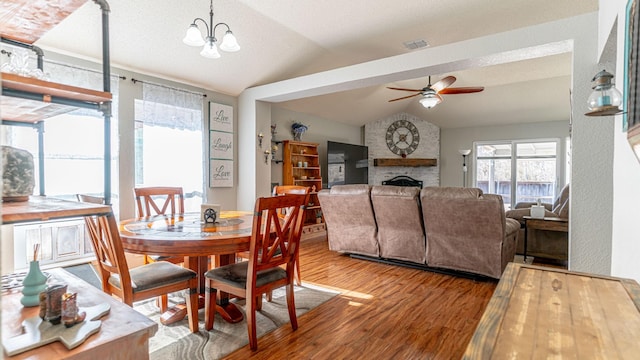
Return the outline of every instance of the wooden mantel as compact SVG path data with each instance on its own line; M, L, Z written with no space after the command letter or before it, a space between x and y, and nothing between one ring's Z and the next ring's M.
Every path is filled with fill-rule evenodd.
M431 158L378 158L374 160L374 166L394 166L417 167L428 167L437 165L437 159Z

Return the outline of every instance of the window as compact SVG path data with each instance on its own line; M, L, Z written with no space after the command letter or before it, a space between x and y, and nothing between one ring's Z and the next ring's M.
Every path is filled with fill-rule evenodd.
M204 179L202 95L152 84L143 83L143 100L135 100L135 183L137 187L150 186L175 186L182 187L185 195L185 211L200 211L200 206L203 202Z
M517 202L534 202L539 199L543 202L552 203L556 196L559 168L560 164L557 160L559 145L559 140L548 140L530 141L484 142L475 143L475 186L487 193L498 194L502 196L506 209L512 208Z

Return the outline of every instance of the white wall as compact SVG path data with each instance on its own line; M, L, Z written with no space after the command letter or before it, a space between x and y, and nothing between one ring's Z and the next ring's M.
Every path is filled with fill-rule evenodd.
M291 126L293 122L300 122L308 126L309 128L302 137L302 141L315 143L319 144L318 149L321 168L321 172L323 179L323 188L326 188L327 176L327 141L331 141L359 145L363 145L363 136L361 127L348 125L307 114L295 112L290 110L278 107L272 104L271 113L271 123L276 125L276 134L273 139L280 141L285 140L292 140ZM282 163L271 162L271 182L282 184ZM279 154L275 157L282 160L282 148L280 144ZM271 130L266 128L264 132L266 139L266 134Z
M637 222L640 211L640 163L633 153L627 141L626 134L622 129L622 116L608 118L614 125L614 159L613 164L614 180L614 194L612 224L613 228L612 241L611 274L615 276L630 278L640 281L640 266L638 266L637 255L640 251L640 239ZM605 42L615 40L616 79L619 81L617 86L623 93L627 90L623 88L624 69L624 42L626 30L626 0L600 0L600 21L599 38L603 44L598 47L605 50ZM613 25L613 33L614 39L608 39ZM617 24L615 21L617 15Z
M452 129L442 128L441 133L441 161L440 165L441 177L441 186L462 186L462 169L463 159L457 150L464 149L473 149L473 141L515 140L536 139L543 138L547 139L556 138L561 139L561 148L557 158L562 164L566 163L566 144L565 140L569 135L569 121L562 121L494 126L459 128ZM472 181L471 177L473 165L472 161L473 151L466 163L469 169L467 180L467 186L471 185ZM562 180L565 174L559 174Z

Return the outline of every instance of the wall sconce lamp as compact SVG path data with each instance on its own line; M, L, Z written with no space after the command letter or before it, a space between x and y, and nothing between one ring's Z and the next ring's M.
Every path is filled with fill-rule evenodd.
M272 160L274 160L277 152L279 148L278 147L275 143L274 145L272 145L271 153L272 155Z
M463 157L463 187L466 187L466 178L467 172L466 157L470 154L471 150L469 149L460 149L459 152Z
M593 77L592 82L593 84L592 89L594 90L588 98L588 107L591 111L584 114L587 116L605 116L614 115L622 112L619 107L622 102L622 95L619 90L616 89L612 80L614 76L605 70L602 70Z
M265 159L265 164L269 164L269 157L271 153L268 149L264 151Z
M262 148L263 138L264 136L262 132L261 131L258 135L258 142L259 148Z

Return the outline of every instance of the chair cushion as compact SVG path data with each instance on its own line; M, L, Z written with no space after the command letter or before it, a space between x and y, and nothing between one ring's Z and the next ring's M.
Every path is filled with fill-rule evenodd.
M193 271L165 261L160 261L134 268L130 270L133 292L137 292L173 283L187 280L195 277L198 275ZM118 274L113 274L109 279L109 283L116 287L121 288L120 277Z
M245 261L237 263L223 266L208 271L205 275L208 279L214 280L239 288L246 289L248 266L248 261ZM257 275L257 287L259 287L278 280L285 279L287 275L285 270L279 267L268 269L263 271L259 271Z

